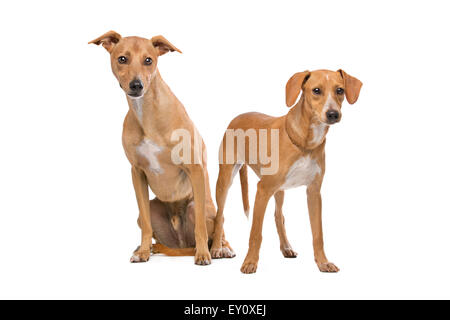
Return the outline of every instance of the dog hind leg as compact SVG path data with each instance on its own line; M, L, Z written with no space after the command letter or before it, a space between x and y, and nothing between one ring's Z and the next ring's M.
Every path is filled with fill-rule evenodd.
M235 165L224 164L220 164L218 180L217 179L216 190L217 214L215 218L215 227L213 237L213 241L211 251L211 255L213 259L222 258L224 253L223 247L222 243L224 238L223 233L223 226L224 220L223 213L226 199L229 188L232 182L233 174L233 169Z
M157 198L155 198L150 201L151 220L153 232L153 237L160 243L167 247L172 248L179 248L179 240L176 232L170 220L170 216L167 209L166 205L161 201ZM138 224L141 228L141 224L138 218Z

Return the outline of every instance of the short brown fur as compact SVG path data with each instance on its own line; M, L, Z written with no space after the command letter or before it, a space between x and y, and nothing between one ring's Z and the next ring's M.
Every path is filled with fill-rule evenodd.
M150 258L153 236L157 241L155 251L172 255L195 255L195 263L201 265L211 264L211 253L213 258L234 257L234 252L222 236L214 245L210 255L208 243L213 237L214 226L216 211L210 195L209 179L206 164L206 147L201 141L202 154L201 163L175 165L171 159L171 152L175 144L170 138L175 129L186 129L194 138L196 130L184 107L162 79L157 67L157 62L160 56L168 52L182 52L161 35L148 39L137 37L121 37L116 31L110 31L90 42L104 47L110 54L112 70L120 85L127 95L129 110L125 118L123 129L123 145L126 155L132 166L132 178L139 209L138 224L142 231L141 243L131 258L131 262L146 262ZM150 161L138 149L146 142L158 150L154 156L157 160L158 170L152 170ZM137 98L130 93L131 83L139 79L141 96ZM149 201L149 186L157 198Z
M244 208L247 213L249 208L248 201L247 171L246 166L250 166L260 179L258 184L253 213L253 220L249 243L249 250L241 269L242 273L253 273L257 271L262 234L263 219L269 199L274 195L276 204L275 219L280 241L280 248L285 258L294 258L298 255L292 248L286 236L282 207L284 199L284 186L287 181L288 173L298 159L303 159L307 157L316 163L320 170L307 185L308 206L311 225L315 260L321 272L335 272L340 271L334 264L328 261L324 251L322 228L321 187L325 171L325 138L329 125L328 111L335 111L334 123L339 121L341 117L341 106L345 95L349 103L353 104L357 101L362 84L359 80L341 70L335 71L320 70L312 72L307 71L295 74L288 82L286 86L286 103L289 108L295 103L301 91L303 93L297 104L284 116L278 118L259 113L249 113L238 116L229 125L228 129L260 129L279 129L279 167L277 173L273 175L261 175L260 169L265 166L261 164L258 151L258 162L254 164L249 164L249 147L246 143L245 164L241 167L240 172ZM227 164L221 164L216 189L216 198L218 207L215 237L220 237L223 220L223 212L228 190L232 182L232 173L238 163ZM323 136L315 134L314 126L323 126ZM222 141L223 158L226 159L226 135ZM313 93L315 89L319 89L320 94ZM235 149L234 159L238 158Z

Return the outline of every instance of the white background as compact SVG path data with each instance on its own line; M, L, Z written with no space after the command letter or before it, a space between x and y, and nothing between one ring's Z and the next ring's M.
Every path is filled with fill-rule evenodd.
M183 299L406 298L449 298L449 168L448 135L449 107L449 10L447 1L221 1L134 1L11 1L3 3L1 12L0 141L1 151L0 186L0 298L94 298ZM258 273L244 276L239 270L247 250L250 223L243 214L238 179L230 191L225 213L225 231L238 256L231 260L216 260L208 267L195 266L192 257L178 258L155 256L146 264L129 264L129 258L141 239L136 222L138 213L127 160L121 145L122 122L128 108L123 92L111 73L108 52L87 42L109 30L146 37L162 34L184 52L164 55L158 64L162 76L182 102L201 133L208 149L210 181L214 193L218 169L217 154L222 135L230 120L242 112L258 111L281 117L288 111L284 103L284 85L293 73L310 69L342 69L364 82L359 101L351 107L345 102L342 122L332 128L327 137L327 171L322 191L325 243L328 258L342 268L339 274L321 274L315 265L304 188L287 191L284 208L288 237L300 257L290 260L282 258L273 217L273 200L267 210ZM249 183L252 208L257 180L252 172Z

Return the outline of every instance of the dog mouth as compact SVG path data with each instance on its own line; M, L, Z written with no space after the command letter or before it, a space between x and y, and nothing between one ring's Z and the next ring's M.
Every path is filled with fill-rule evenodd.
M320 123L322 125L326 126L330 126L339 122L340 120L339 118L339 120L335 122L331 122L327 119L323 119L323 117L319 116L315 117L314 116L314 121L316 121Z
M141 93L136 93L130 92L132 93L127 93L127 96L132 99L138 99L143 97L143 94Z
M336 124L340 122L340 119L336 120L328 120L325 122L323 123L329 126Z

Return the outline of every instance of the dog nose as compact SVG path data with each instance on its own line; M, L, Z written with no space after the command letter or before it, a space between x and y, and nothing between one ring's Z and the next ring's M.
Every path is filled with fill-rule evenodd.
M326 116L328 121L330 124L335 123L339 120L340 114L338 111L334 110L330 110L326 112Z
M137 79L132 80L129 85L130 90L134 92L134 93L138 93L143 90L143 85L141 81Z

